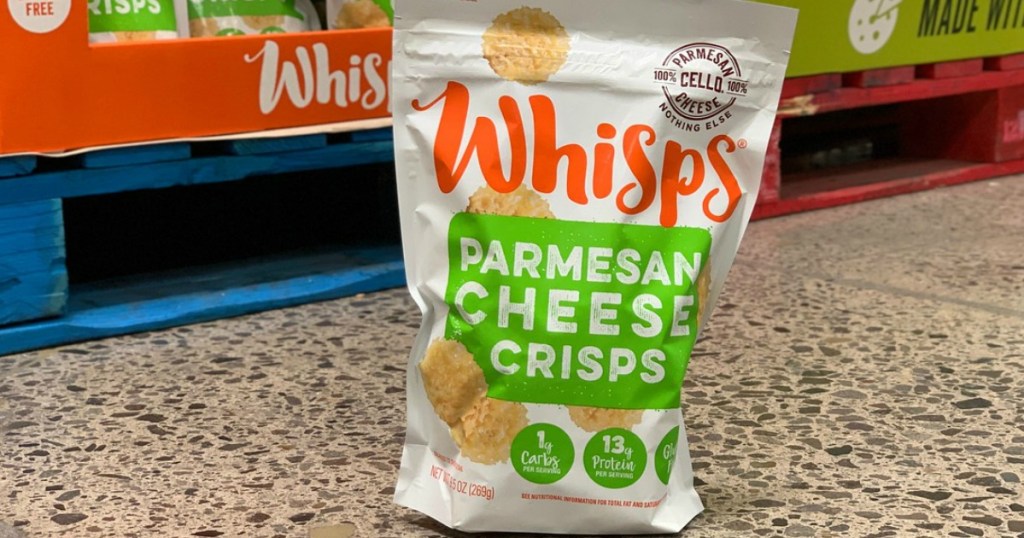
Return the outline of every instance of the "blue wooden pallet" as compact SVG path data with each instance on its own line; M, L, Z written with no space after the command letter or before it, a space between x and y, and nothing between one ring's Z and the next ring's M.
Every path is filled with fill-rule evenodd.
M54 345L194 323L399 286L405 281L399 246L376 248L351 248L203 268L69 287L64 260L64 233L60 199L118 193L127 191L238 181L249 177L390 162L394 156L390 128L342 135L318 135L223 142L177 143L99 151L68 159L24 157L0 158L0 355Z
M106 168L163 162L170 162L188 159L191 155L191 145L187 143L169 143L162 144L103 150L87 153L80 157L80 161L85 168Z
M314 253L277 259L258 260L92 284L72 288L66 314L54 319L0 328L0 355L69 343L203 322L342 297L401 286L406 281L400 248L396 246Z
M62 312L66 301L68 279L64 264L64 233L60 199L8 205L0 205L0 326L58 315Z
M0 178L10 177L23 175L31 173L36 167L37 163L37 158L33 156L19 156L0 159Z
M263 153L217 154L170 161L141 162L104 168L76 168L52 171L41 171L28 175L0 180L0 200L7 204L53 199L97 195L144 189L153 189L234 181L256 176L389 162L393 159L393 141L387 139L361 142L349 140L316 148L276 153ZM203 155L199 148L193 147L193 155Z

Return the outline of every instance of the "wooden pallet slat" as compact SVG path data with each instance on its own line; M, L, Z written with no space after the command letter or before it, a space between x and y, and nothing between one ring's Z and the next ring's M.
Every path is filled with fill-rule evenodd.
M43 216L50 216L61 213L62 207L61 200L57 199L47 200L9 204L0 204L0 229L13 229L12 221Z
M28 174L34 171L37 165L37 158L33 156L15 156L13 157L4 157L0 158L0 178L4 178L20 176Z
M359 131L352 132L350 135L352 142L366 142L389 141L393 139L393 129L389 127L387 128L383 128Z
M779 199L781 192L781 162L780 158L781 152L782 120L777 118L774 123L772 133L771 133L763 167L762 182L758 198L758 202L771 202Z
M917 66L916 77L920 79L938 79L963 77L975 75L982 72L985 68L984 63L986 62L981 58L965 60L937 63Z
M821 114L829 112L936 98L960 94L993 90L1014 86L1024 85L1024 70L999 72L987 71L964 80L956 79L919 80L904 84L864 88L844 87L833 91L787 99L783 99L780 103L779 113L782 118L805 115Z
M38 204L29 204L39 208L39 212L32 212L32 207L27 207L23 210L16 209L9 212L0 207L0 252L5 257L18 253L51 247L63 246L63 219L59 204L56 210L52 210L51 200Z
M187 160L99 169L78 169L56 172L39 173L29 177L16 178L0 181L0 199L14 203L47 199L97 195L145 189L152 189L233 181L261 175L270 175L327 168L388 162L393 159L393 143L377 142L330 145L320 149L276 154L201 157Z
M37 268L51 266L57 264L63 265L65 261L65 248L62 239L54 242L53 246L27 250L14 253L5 253L0 261L0 275L15 275L30 267Z
M0 325L4 325L47 318L61 314L66 301L68 284L68 274L62 266L48 272L23 275L13 275L0 278Z
M784 82L781 95L783 99L799 96L825 92L840 88L843 84L843 75L838 74L828 74L791 78L787 78Z
M230 141L225 143L228 153L241 156L248 155L258 155L320 149L327 146L327 136L323 134L313 134L300 136L272 138L259 138Z
M997 131L996 148L991 160L998 162L1020 159L1024 159L1024 85L1017 87L1009 88L998 93Z
M911 82L915 79L916 70L916 66L902 66L898 67L875 69L843 74L843 82L844 86L859 88L869 88L881 86L890 86L904 84Z
M0 206L0 326L45 318L61 314L66 303L68 280L65 262L63 221L60 200L45 200L33 203Z
M124 281L97 283L76 290L63 317L31 324L0 327L0 355L68 343L207 321L396 287L403 284L405 272L400 248L396 246L314 254L303 257L225 265L198 273L194 270L141 277Z
M1007 71L1020 69L1024 69L1024 53L1019 54L995 57L987 58L984 61L985 70L998 71Z
M17 254L40 251L64 246L63 225L50 226L21 229L5 229L0 236L0 252L5 257Z
M89 169L98 169L187 160L191 155L191 145L187 143L170 143L162 144L146 145L95 151L83 154L80 158L83 167Z

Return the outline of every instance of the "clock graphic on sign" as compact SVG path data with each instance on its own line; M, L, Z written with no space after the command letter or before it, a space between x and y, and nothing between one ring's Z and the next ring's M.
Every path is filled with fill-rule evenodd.
M855 0L849 19L849 37L852 45L859 52L866 55L875 53L883 47L891 37L896 28L898 9L903 0Z

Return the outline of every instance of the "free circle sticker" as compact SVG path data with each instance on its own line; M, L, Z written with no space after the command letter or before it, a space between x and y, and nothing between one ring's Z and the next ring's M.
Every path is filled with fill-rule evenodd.
M553 484L567 475L573 463L575 452L571 438L561 429L554 425L541 423L532 425L522 430L513 441L511 449L512 463L518 474L527 481L537 484Z
M596 484L611 489L625 488L637 482L643 474L647 463L647 452L642 440L631 431L620 428L613 428L599 432L586 445L584 453L584 467L587 473Z
M70 12L71 0L8 0L9 11L17 24L29 32L40 34L48 33L60 27L66 20Z

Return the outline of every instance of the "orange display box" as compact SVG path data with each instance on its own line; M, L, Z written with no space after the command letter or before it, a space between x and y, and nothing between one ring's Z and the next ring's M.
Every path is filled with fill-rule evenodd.
M89 44L86 2L78 0L9 0L0 21L0 155L61 152L84 148L202 137L390 117L389 81L392 33L390 29L346 30L244 37L187 39L141 43Z

